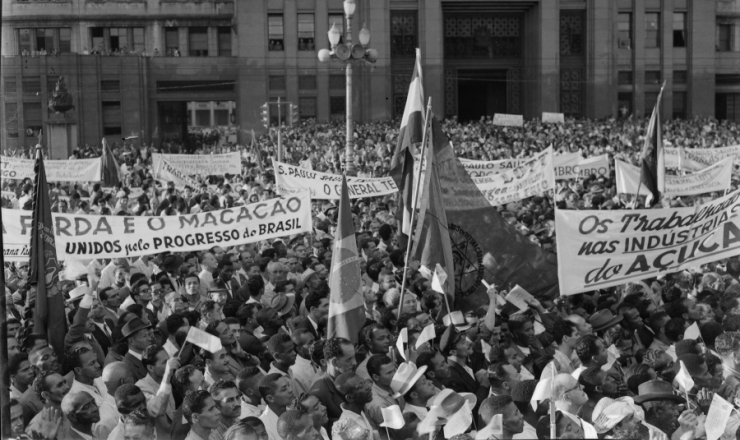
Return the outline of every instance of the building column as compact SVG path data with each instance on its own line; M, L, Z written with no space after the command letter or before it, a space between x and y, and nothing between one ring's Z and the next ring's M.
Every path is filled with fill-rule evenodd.
M698 116L702 117L713 116L715 112L716 86L715 81L716 68L715 63L717 57L715 47L716 9L716 2L710 2L694 0L689 0L687 19L689 32L687 58L688 82L687 113L688 117Z
M614 38L614 32L604 32L604 29L613 29L616 25L616 3L608 0L593 0L587 8L587 18L586 22L588 38L586 64L588 86L586 94L586 116L594 118L603 118L616 115L618 111L617 106L617 86L615 78L615 60L617 48L617 43Z

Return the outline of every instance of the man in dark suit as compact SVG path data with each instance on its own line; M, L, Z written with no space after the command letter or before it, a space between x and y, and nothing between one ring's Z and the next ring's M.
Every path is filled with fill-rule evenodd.
M450 324L443 334L440 340L440 350L447 359L450 369L450 377L444 381L445 386L459 393L465 392L475 394L478 399L478 404L474 410L474 414L476 413L480 404L488 395L488 383L481 384L477 379L475 374L471 368L467 365L467 359L469 355L473 353L472 344L464 332L458 331L454 325Z
M328 319L329 301L328 293L323 290L317 290L307 294L305 301L305 307L308 313L308 318L310 325L310 329L309 329L316 339L321 339L323 333L323 329L326 325Z
M148 373L141 361L142 355L145 348L153 343L152 324L146 324L139 318L134 318L124 324L121 330L122 336L127 343L128 347L128 352L123 356L123 361L129 369L135 381L143 379Z
M329 425L328 430L331 430L331 425L339 419L343 411L340 405L345 402L343 397L336 387L334 381L339 374L347 372L353 372L357 365L354 346L349 340L342 338L331 338L324 344L324 356L327 363L327 371L314 382L309 393L317 398L326 408L329 421Z
M228 295L228 300L234 300L241 303L245 303L249 298L248 288L244 289L240 289L240 287L233 277L234 273L233 263L228 258L224 258L219 263L216 271L213 275L217 275L214 281L215 290L226 290Z

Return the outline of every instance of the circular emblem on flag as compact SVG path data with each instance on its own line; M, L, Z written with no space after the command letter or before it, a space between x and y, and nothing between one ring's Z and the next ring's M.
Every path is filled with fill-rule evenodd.
M466 296L475 292L481 284L485 268L483 265L483 252L475 239L466 231L459 226L451 223L448 226L451 241L455 274L455 284L456 296Z

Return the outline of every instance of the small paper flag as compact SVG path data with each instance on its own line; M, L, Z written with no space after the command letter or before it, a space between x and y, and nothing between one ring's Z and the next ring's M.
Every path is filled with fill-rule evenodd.
M475 440L488 440L492 438L496 438L500 439L503 438L503 414L494 415L488 425L476 433Z
M393 405L386 408L381 408L382 417L384 421L379 425L381 426L394 429L400 429L405 425L405 421L399 405Z
M672 358L674 362L678 360L677 356L676 351L675 345L671 345L665 352L667 354Z
M491 345L489 345L486 341L482 340L481 341L481 348L486 360L491 363L490 355Z
M684 334L684 339L691 339L695 340L701 338L701 334L698 326L696 322L694 322L691 326L687 328Z
M447 275L439 263L436 264L435 273L439 278L441 284L444 284L447 278Z
M425 342L432 340L436 337L436 333L434 329L434 325L430 324L423 329L418 338L416 342L415 346L418 350Z
M408 329L405 327L400 330L396 345L397 347L399 352L404 359L405 360L407 360L404 345L408 343Z
M685 366L684 361L680 361L680 369L678 373L675 378L676 383L681 387L683 391L688 393L694 386L694 382Z
M433 275L431 285L432 290L433 290L442 294L444 294L443 281L441 281L436 271Z
M423 265L421 267L420 265L419 271L427 280L431 280L432 278L432 273L430 269L427 266Z
M190 327L186 340L186 342L189 342L203 349L212 353L215 353L223 348L220 339L195 327Z
M537 406L537 402L547 399L551 398L552 393L552 379L546 379L540 380L537 384L531 399L532 408L536 410Z
M620 354L616 346L613 343L607 350L607 363L601 366L601 371L609 371L620 355Z

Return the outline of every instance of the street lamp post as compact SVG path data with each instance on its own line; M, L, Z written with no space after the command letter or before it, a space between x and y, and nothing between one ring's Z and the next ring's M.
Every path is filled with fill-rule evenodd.
M352 45L352 36L351 21L356 8L356 0L345 0L343 3L346 20L345 44L338 44L343 32L334 22L328 33L331 49L321 49L318 53L318 57L321 62L337 61L345 63L346 75L346 124L345 171L347 175L355 175L356 171L354 166L353 135L352 90L352 63L357 62L374 63L377 59L377 51L367 47L370 40L370 33L365 25L358 34L360 43Z

